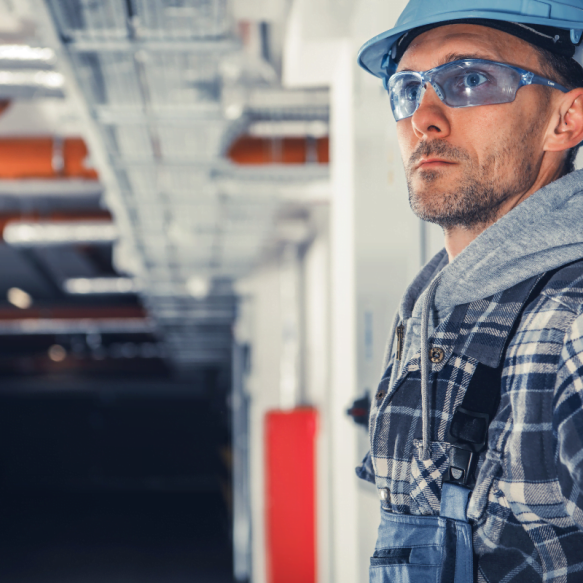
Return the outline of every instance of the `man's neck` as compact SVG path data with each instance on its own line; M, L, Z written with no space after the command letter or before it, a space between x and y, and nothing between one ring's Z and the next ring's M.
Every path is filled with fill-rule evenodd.
M470 230L457 227L448 230L444 232L445 240L445 247L449 257L450 264L456 256L462 251L483 231L491 225L487 224L485 225L480 225L480 228Z

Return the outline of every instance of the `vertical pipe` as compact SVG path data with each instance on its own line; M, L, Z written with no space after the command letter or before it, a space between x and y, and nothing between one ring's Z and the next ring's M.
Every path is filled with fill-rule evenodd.
M280 303L282 332L280 366L280 409L285 410L292 409L299 403L300 391L300 347L301 337L300 324L301 320L300 309L300 264L298 246L293 243L286 243L282 253L280 267Z
M233 346L232 373L232 436L233 466L232 470L233 482L233 574L236 581L244 583L251 580L251 514L249 469L250 465L249 452L249 400L245 390L245 379L248 366L249 350L248 346L235 342Z

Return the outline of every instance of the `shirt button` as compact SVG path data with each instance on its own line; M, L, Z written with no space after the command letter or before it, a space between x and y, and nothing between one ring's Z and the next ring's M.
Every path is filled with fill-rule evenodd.
M390 496L390 492L388 488L384 488L379 490L379 496L382 501L388 501Z
M384 398L385 394L386 394L384 390L379 390L376 395L375 398L379 401L380 401Z
M432 363L440 363L443 359L445 355L444 350L440 347L432 347L429 351L429 357Z

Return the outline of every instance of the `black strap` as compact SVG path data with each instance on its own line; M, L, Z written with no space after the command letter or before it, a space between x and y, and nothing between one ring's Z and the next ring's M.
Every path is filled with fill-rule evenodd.
M455 411L446 439L452 446L450 450L450 469L444 476L445 481L467 486L474 476L479 454L486 449L489 424L497 412L500 400L502 374L508 348L516 333L522 317L528 306L538 297L554 275L566 266L562 266L542 275L521 307L507 336L498 368L494 368L478 363L462 402Z

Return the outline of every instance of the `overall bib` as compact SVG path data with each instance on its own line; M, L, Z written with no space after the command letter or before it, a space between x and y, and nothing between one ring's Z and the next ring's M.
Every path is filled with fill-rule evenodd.
M370 561L370 583L472 583L473 573L472 531L466 516L466 510L471 490L462 486L448 483L443 485L440 516L420 516L395 514L382 509L378 538L374 554Z

